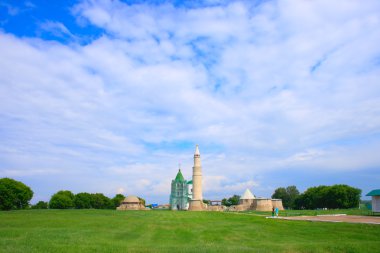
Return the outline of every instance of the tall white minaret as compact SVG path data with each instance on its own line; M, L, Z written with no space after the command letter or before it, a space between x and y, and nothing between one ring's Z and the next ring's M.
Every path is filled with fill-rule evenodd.
M198 146L197 144L194 155L193 178L192 176L193 186L193 197L190 203L189 211L190 210L196 211L199 210L203 210L203 206L202 185L202 173L200 155L200 154Z

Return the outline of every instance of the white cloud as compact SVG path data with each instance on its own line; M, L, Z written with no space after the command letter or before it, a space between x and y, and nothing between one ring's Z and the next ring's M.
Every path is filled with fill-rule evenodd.
M0 77L1 169L19 175L50 175L38 172L50 168L89 178L78 190L86 191L86 187L102 192L113 194L121 189L127 194L144 195L164 199L170 189L170 180L175 176L177 162L181 159L187 177L191 176L192 151L181 143L200 143L205 170L205 191L216 196L240 192L247 188L268 185L256 178L258 173L303 167L324 170L361 170L380 165L375 152L380 144L380 91L378 83L380 49L377 44L380 39L380 7L378 1L358 2L299 1L265 2L255 7L249 2L235 2L190 8L176 7L168 3L160 5L138 4L128 5L120 1L94 1L82 1L72 9L78 19L105 30L103 35L86 45L79 45L76 37L70 45L32 38L19 38L10 34L0 33ZM62 22L49 21L42 24L42 28L61 36L75 37ZM371 141L371 146L360 143L362 139ZM171 148L165 148L165 144L172 144Z
M298 153L292 156L289 160L291 162L295 161L296 162L301 161L299 162L306 161L316 159L321 156L323 155L323 151L317 150L306 150L306 151L302 153Z
M26 169L19 169L9 168L11 169L0 170L3 176L8 177L16 177L35 176L44 175L61 174L62 172L61 170L57 169L34 169L30 168Z
M120 186L117 190L117 194L124 194L125 193L125 189L121 187Z
M47 21L43 23L42 22L40 26L42 30L49 32L56 36L60 37L64 37L67 36L70 38L75 38L75 37L69 30L65 25L59 22L51 21Z
M225 176L209 176L205 175L203 183L204 185L204 189L206 192L210 192L213 194L217 194L219 198L222 192L223 193L227 195L230 194L241 194L246 188L252 189L255 187L259 186L259 183L252 180L244 181L240 182L232 181L228 178Z

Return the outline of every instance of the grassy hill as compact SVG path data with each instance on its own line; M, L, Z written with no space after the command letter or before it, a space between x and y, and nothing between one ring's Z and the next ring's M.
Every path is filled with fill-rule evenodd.
M21 211L0 212L0 252L379 252L380 246L380 226L376 225L293 221L266 219L260 216L246 214L207 212L136 211L91 210L29 210Z

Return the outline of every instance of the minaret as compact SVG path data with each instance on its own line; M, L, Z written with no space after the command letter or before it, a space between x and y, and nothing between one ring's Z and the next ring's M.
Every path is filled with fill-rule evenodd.
M194 211L199 211L204 209L202 191L202 174L201 165L200 154L199 149L197 144L194 155L193 178L192 176L193 186L193 197L191 201L190 200L190 205L189 210Z

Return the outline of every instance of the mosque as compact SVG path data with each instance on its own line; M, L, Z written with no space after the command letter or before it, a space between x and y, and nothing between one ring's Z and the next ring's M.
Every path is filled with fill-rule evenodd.
M202 187L202 171L199 148L197 144L196 146L194 156L194 162L192 180L186 181L183 176L180 167L176 177L172 181L171 185L170 204L170 209L173 210L206 211L222 211L226 210L226 207L219 205L215 206L203 204ZM247 189L240 198L238 205L229 207L227 210L232 211L244 211L246 210L271 211L273 207L283 211L282 199L259 198L255 197L249 189ZM221 201L213 201L217 203Z
M191 201L192 197L192 180L189 181L185 180L183 176L180 167L179 170L174 180L172 180L171 186L170 205L170 209L173 210L188 210L190 201Z
M194 162L192 180L186 181L183 176L180 169L179 170L174 181L173 179L171 185L170 206L170 210L183 210L198 211L207 210L207 205L203 204L202 187L202 170L201 165L200 154L198 145L196 145L194 156Z
M196 144L194 155L194 162L192 180L186 181L183 176L180 167L175 179L172 180L171 185L170 203L169 205L171 210L207 211L244 211L249 210L266 211L270 211L274 208L278 208L279 210L283 210L282 199L259 198L253 195L251 191L248 188L241 196L238 205L227 207L220 205L221 201L211 201L210 205L203 203L202 184L202 169L199 148ZM125 198L117 210L146 210L145 206L143 205L138 197L131 195ZM212 203L218 203L215 205Z
M184 179L180 168L174 180L173 179L171 184L170 207L171 210L185 210L198 211L207 210L207 205L203 204L202 189L202 171L201 167L200 154L199 149L197 144L194 155L194 160L193 173L192 180L188 181ZM145 210L145 206L141 202L136 196L127 196L123 201L119 207L117 207L117 210Z

